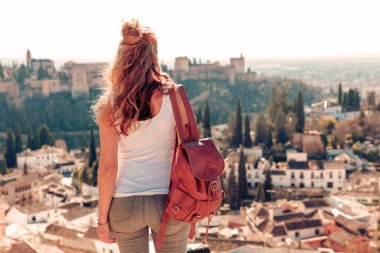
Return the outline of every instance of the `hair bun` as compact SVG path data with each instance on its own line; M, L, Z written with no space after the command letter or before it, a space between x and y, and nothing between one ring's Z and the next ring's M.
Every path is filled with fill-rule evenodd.
M131 45L135 44L139 42L143 36L143 30L140 26L138 20L134 19L131 20L133 21L126 22L123 24L122 31L122 36L124 41L127 45Z

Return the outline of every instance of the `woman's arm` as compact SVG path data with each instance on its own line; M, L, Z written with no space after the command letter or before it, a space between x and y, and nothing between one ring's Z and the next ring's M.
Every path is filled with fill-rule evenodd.
M101 224L108 222L108 215L116 181L118 166L117 160L118 146L118 134L115 126L111 125L111 118L108 114L102 113L97 120L99 125L100 139L100 157L98 173L98 190L99 194L98 211L98 222Z

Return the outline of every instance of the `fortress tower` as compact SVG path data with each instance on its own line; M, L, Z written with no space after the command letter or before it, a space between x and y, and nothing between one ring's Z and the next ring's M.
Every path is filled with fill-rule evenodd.
M32 72L32 59L30 50L28 48L26 56L27 68L29 72Z

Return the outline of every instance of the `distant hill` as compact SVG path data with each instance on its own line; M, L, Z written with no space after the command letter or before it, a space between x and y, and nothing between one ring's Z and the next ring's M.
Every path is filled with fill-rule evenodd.
M35 129L45 123L55 135L56 138L66 138L69 148L74 147L78 147L85 143L87 136L81 132L93 128L97 128L90 118L89 110L91 103L97 96L99 90L93 89L90 93L90 97L86 99L85 97L72 98L70 92L64 92L53 94L49 97L38 95L32 97L26 98L21 101L13 101L0 93L0 132L5 132L7 128L15 129L18 124L23 134L30 132L34 133ZM212 125L227 122L231 114L235 111L237 98L240 98L243 112L261 112L265 109L270 99L272 88L283 86L287 89L288 96L291 101L295 98L298 91L302 91L305 104L310 104L310 102L320 97L321 91L320 89L308 86L304 83L296 79L274 78L265 78L257 80L250 84L242 83L231 85L226 82L218 80L201 81L197 80L189 80L182 82L185 87L195 113L200 105L204 110L206 100L209 99Z

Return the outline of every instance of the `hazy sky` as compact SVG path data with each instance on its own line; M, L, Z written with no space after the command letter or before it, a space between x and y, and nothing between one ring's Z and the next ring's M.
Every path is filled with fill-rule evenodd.
M208 0L175 1L109 0L10 0L1 2L0 22L1 26L0 41L0 60L10 58L23 58L27 49L31 50L33 57L65 60L90 61L99 60L108 61L113 58L120 36L121 21L137 17L142 24L151 27L158 37L159 55L162 60L173 60L175 56L186 56L214 60L221 60L242 54L247 58L286 57L362 56L371 56L380 55L380 1L376 0L314 0L220 0L216 1Z

